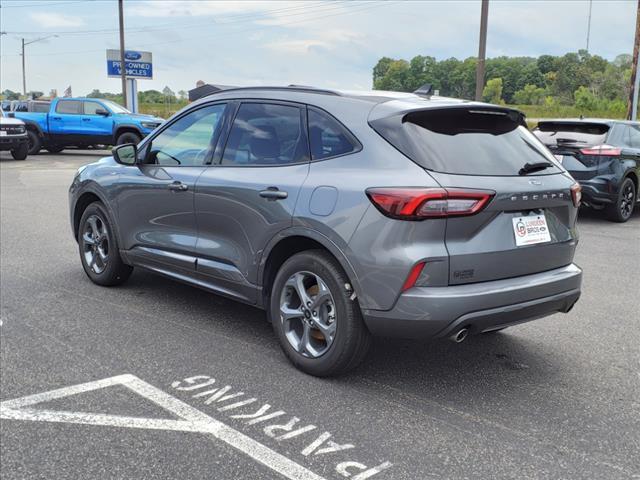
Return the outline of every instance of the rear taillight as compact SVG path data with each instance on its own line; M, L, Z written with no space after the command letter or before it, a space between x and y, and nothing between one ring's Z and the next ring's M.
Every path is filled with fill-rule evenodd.
M379 211L388 217L405 220L419 220L429 218L439 218L443 217L472 215L483 209L495 194L494 191L458 189L403 187L378 187L366 189L366 194Z
M621 156L621 148L615 147L608 145L599 145L595 146L581 149L580 152L584 155L611 156Z
M580 184L576 183L570 187L570 189L572 198L574 206L579 207L580 205L582 193L581 195L581 189L582 191Z

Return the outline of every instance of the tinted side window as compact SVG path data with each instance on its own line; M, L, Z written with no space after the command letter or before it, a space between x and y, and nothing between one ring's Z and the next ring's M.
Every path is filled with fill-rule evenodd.
M84 104L84 113L87 115L96 115L96 110L107 110L102 105L96 102L89 101L85 101Z
M354 151L358 148L354 143L351 136L346 129L337 120L318 110L311 108L308 111L309 139L312 159L316 160L350 153Z
M627 128L629 132L629 146L633 148L637 148L640 149L640 130L638 130L638 127L632 126L627 127Z
M16 105L15 110L17 112L28 112L28 103L26 102L21 102Z
M48 103L34 103L32 106L32 111L34 112L45 113L49 112L50 106Z
M240 107L232 126L225 148L221 165L275 165L290 164L308 161L308 148L301 121L300 108L293 106L258 103L243 103Z
M151 141L144 163L154 164L164 166L193 166L202 165L212 151L212 140L217 136L226 105L221 103L196 110L180 118L165 129Z
M60 100L56 106L56 112L66 114L81 114L81 101L75 100Z

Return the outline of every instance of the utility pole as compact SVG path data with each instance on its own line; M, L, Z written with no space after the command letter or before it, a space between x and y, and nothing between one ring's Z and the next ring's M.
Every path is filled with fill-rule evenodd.
M592 13L592 6L593 0L589 0L589 5L588 26L587 31L586 46L586 50L588 53L589 49L590 32Z
M127 106L126 80L125 52L124 33L124 19L123 4L123 0L118 0L119 14L119 27L120 49L121 77L123 100L123 105Z
M484 87L485 60L486 54L486 42L487 32L488 14L489 0L482 0L479 45L479 49L476 73L476 82L475 101L481 101Z
M22 47L21 51L22 61L22 66L23 88L23 93L26 97L27 93L26 88L26 81L25 60L25 39L23 38L21 39Z
M636 24L633 55L631 78L631 86L627 111L627 119L636 120L638 98L638 77L637 73L638 67L638 57L640 54L640 0L638 0L636 16Z

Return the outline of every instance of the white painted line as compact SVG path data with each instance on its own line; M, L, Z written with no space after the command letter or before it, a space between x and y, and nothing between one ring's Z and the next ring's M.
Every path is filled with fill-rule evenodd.
M209 435L224 442L274 471L291 480L324 480L323 478L299 464L267 447L249 437L172 396L132 375L127 374L58 389L7 401L0 402L0 419L38 421L144 429L195 432ZM123 385L144 398L151 401L180 418L180 420L159 419L90 413L46 410L27 408L36 404L109 387L115 385Z

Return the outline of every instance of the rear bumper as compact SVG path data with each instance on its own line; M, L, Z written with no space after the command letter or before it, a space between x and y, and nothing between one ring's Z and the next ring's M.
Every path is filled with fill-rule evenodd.
M364 310L363 315L367 326L374 335L407 338L423 338L444 337L462 328L468 328L471 334L484 332L570 310L580 296L582 271L575 263L561 268L531 275L495 281L447 287L414 287L401 296L390 311Z
M603 178L596 178L588 181L579 181L582 188L582 195L583 203L590 205L597 205L610 204L616 201L617 197L617 185L609 179Z

